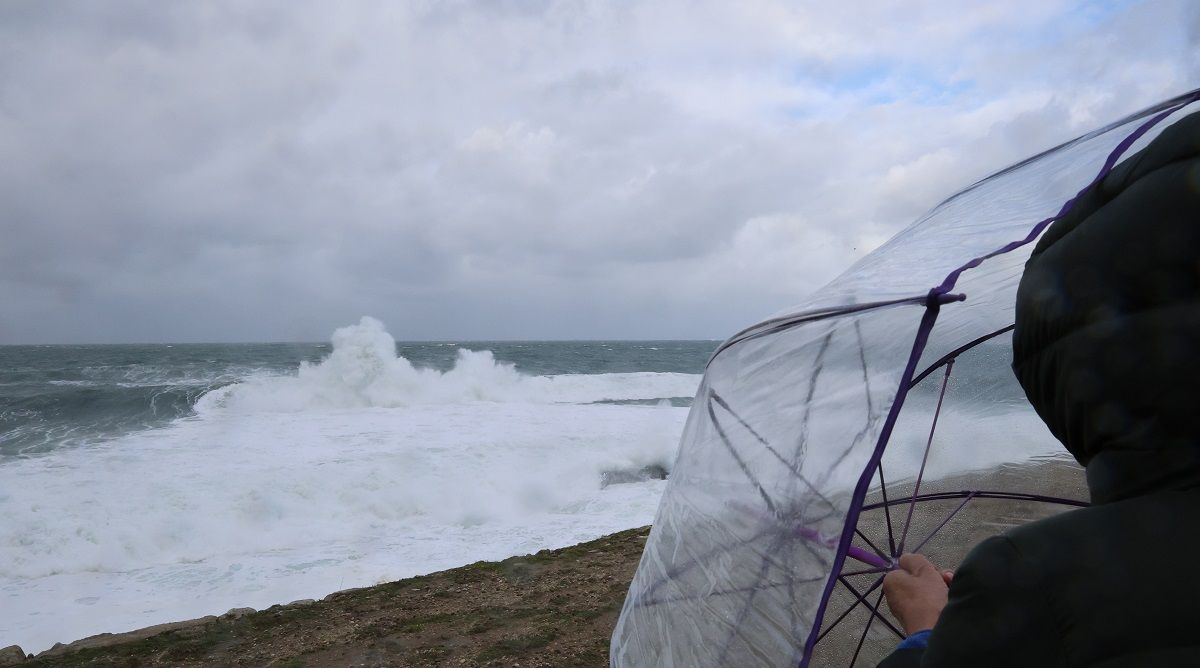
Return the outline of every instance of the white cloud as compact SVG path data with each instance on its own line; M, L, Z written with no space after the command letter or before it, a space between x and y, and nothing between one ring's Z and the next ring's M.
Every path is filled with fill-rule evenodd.
M134 2L81 5L9 4L0 9L0 150L12 158L0 164L0 341L317 339L366 312L404 325L400 338L721 337L800 298L954 190L997 168L1198 83L1200 11L1184 0L1099 5L1065 0L967 4L938 0L799 5L775 0L738 2L568 3L549 0L535 3L311 3L168 5Z

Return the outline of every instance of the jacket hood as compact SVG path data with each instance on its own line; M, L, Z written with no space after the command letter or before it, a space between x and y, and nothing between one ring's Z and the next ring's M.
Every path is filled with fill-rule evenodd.
M1102 503L1164 490L1200 486L1200 114L1191 114L1167 128L1143 150L1133 155L1082 194L1072 209L1048 228L1028 261L1018 289L1013 344L1013 369L1031 404L1052 432L1086 468L1093 503Z

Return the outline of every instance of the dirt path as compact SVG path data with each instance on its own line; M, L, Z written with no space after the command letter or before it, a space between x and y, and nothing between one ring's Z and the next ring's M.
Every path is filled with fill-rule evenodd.
M263 611L206 618L150 635L151 630L118 636L101 636L53 649L17 666L275 666L280 668L362 666L606 666L610 635L650 530L646 526L568 548L494 562L481 562L459 568L382 585L332 594L321 601L273 607Z

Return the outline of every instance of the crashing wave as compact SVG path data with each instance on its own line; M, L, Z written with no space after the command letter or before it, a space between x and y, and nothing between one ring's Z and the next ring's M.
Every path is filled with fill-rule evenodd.
M700 376L680 373L648 373L580 374L541 376L522 374L510 363L497 361L491 352L459 349L454 367L447 371L417 367L396 352L396 342L379 320L364 316L358 324L337 329L332 336L332 353L318 364L302 363L295 376L254 375L240 382L209 391L196 403L198 413L218 411L249 412L287 412L313 409L382 408L472 402L579 403L656 399L663 397L692 397Z

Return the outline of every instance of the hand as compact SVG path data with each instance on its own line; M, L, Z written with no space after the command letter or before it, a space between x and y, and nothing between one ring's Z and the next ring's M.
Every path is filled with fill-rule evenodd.
M884 579L883 589L890 609L907 635L933 628L947 602L948 587L953 578L953 570L940 571L923 555L907 553L901 556L898 563L899 568L889 573Z

